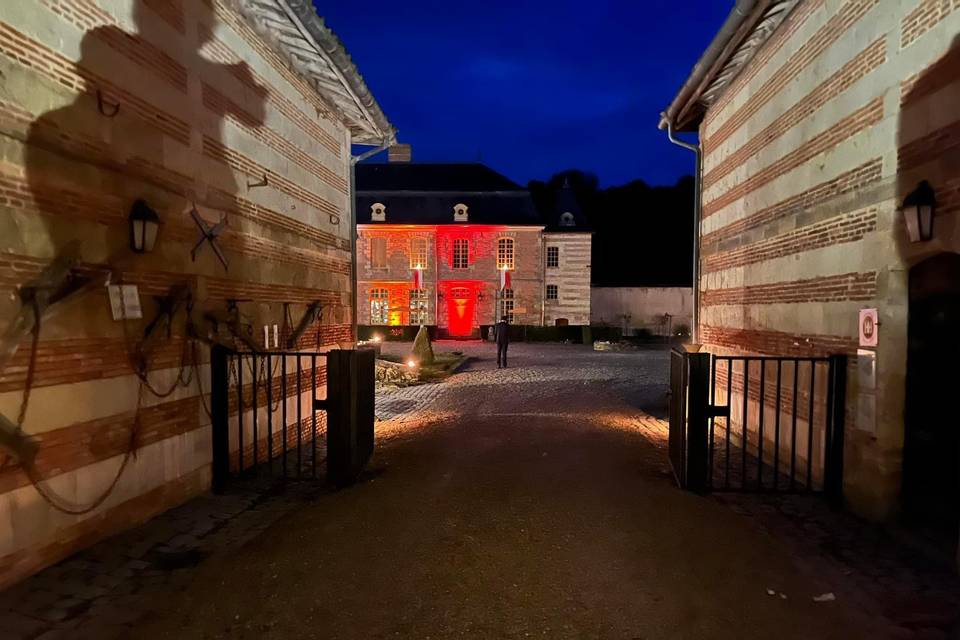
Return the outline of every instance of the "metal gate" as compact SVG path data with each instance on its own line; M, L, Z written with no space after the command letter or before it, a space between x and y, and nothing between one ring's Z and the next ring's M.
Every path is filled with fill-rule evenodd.
M800 492L824 493L838 499L842 491L843 437L847 356L813 357L723 356L674 350L671 355L671 396L669 446L671 463L679 486L695 491Z
M355 479L372 453L373 447L375 353L371 350L335 350L327 352L239 352L216 346L211 349L211 412L213 448L212 474L214 491L222 491L232 478L254 476L266 476L286 480L325 478L336 485L347 485ZM326 398L319 397L325 389Z

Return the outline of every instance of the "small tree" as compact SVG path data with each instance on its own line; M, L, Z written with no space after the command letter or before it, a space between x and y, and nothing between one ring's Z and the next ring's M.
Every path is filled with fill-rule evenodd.
M434 354L428 331L426 326L421 325L415 338L412 352L412 356L420 365L431 365L434 361Z

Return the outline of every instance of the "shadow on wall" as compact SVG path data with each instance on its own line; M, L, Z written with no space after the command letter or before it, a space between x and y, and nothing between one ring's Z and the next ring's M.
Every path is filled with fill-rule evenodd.
M257 84L247 63L223 64L206 59L200 51L211 39L214 10L205 2L187 2L190 19L200 24L195 44L174 60L158 44L169 40L169 32L142 0L131 0L136 32L129 33L115 26L100 26L83 34L79 60L63 69L61 83L79 92L68 105L41 114L29 125L24 153L25 179L38 215L19 216L4 243L6 250L44 262L67 255L86 272L112 272L115 276L147 280L146 271L160 274L149 293L168 288L170 279L192 282L197 274L224 275L210 251L193 265L189 250L200 234L188 212L194 205L207 220L234 210L240 185L226 163L204 161L205 150L224 148L224 122L228 116L251 128L264 124L267 90ZM61 340L100 339L143 335L143 326L157 310L144 308L144 323L109 323L107 306L87 299L59 316L35 325L35 331ZM134 201L142 197L161 214L162 224L157 252L136 258L129 248L128 213ZM203 80L229 75L245 89L216 102L216 110L199 105L187 79ZM175 117L146 98L158 91L190 105ZM40 448L31 476L43 478L61 471ZM155 367L141 343L129 357L140 373ZM135 76L116 65L117 52L143 63L143 75ZM37 342L21 343L17 360L35 362ZM31 99L56 99L55 91L20 89ZM102 441L88 445L97 460L109 454ZM97 499L87 505L67 507L69 513L83 513L98 504ZM125 455L137 447L136 417ZM186 339L179 323L172 338ZM177 171L166 168L176 163Z
M266 105L266 90L258 87L246 62L229 65L212 62L201 55L200 49L211 40L214 10L204 2L190 3L195 19L210 28L200 28L197 46L184 53L183 64L187 73L182 79L183 100L188 101L186 76L205 79L228 73L252 89L241 101L236 98L218 101L222 113L220 117L205 118L185 131L176 131L176 124L169 122L164 113L135 95L136 87L128 93L121 83L113 84L117 71L111 64L110 49L127 43L152 57L177 64L152 42L163 42L167 35L160 30L157 18L149 19L145 2L135 0L133 11L137 32L129 33L113 26L99 27L86 32L81 43L81 56L77 66L83 79L81 92L71 104L41 115L30 127L26 159L26 171L32 193L41 212L53 216L69 214L51 187L66 180L77 181L77 163L93 164L110 172L113 184L83 183L83 188L125 197L130 205L137 194L124 193L123 177L130 176L166 191L174 191L187 200L219 209L231 209L239 187L232 171L222 163L217 173L211 175L209 163L201 167L200 150L189 136L195 128L201 130L204 148L223 144L224 117L229 116L255 128L263 123ZM164 137L169 135L172 126L176 135L185 135L181 142L192 145L193 172L188 177L194 183L191 189L163 180ZM207 184L216 184L217 190L206 190ZM149 83L154 79L144 77L140 82Z
M910 268L903 474L903 510L912 520L940 528L955 538L960 517L960 439L952 399L956 391L955 377L942 373L960 358L960 256L957 252L960 247L960 125L957 108L960 85L960 35L956 35L948 52L920 74L902 97L898 137L898 204L926 180L935 190L937 205L931 241L910 242L905 231L903 213L897 215L897 242L903 263Z

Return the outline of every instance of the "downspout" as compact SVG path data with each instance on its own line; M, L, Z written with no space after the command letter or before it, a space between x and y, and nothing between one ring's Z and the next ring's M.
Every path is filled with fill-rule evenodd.
M672 120L666 120L666 128L670 142L694 153L696 165L694 179L694 224L693 253L693 273L692 284L693 294L691 340L694 345L699 344L700 294L700 242L701 208L702 150L699 144L688 143L675 137ZM666 119L665 113L662 117Z
M357 252L358 236L356 202L356 177L355 168L358 163L389 148L392 144L385 140L381 145L356 156L350 155L349 210L349 220L351 239L351 300L352 304L351 323L351 333L352 339L355 343L359 340L358 331L358 315L359 309Z

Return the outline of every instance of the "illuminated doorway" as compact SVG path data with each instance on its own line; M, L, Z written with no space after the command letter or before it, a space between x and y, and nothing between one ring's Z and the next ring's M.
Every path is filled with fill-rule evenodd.
M477 292L475 288L463 286L454 286L449 288L446 296L447 308L447 327L450 337L469 337L473 335L476 327Z

